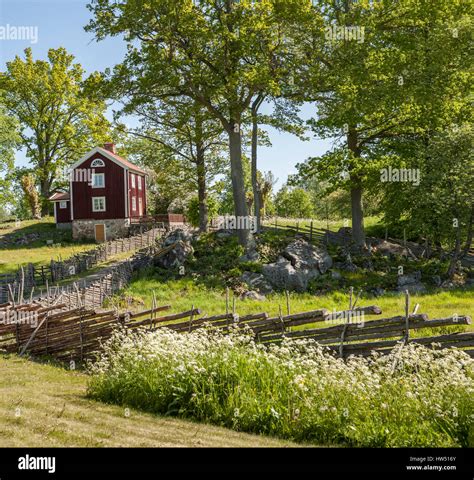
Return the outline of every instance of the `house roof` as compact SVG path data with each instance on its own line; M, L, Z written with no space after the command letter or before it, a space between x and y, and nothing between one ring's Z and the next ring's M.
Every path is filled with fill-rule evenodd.
M78 167L92 156L97 153L99 153L115 163L123 167L124 168L143 175L148 175L145 171L131 162L109 151L104 148L100 147L96 147L90 151L79 160L74 163L69 169L73 170Z
M99 147L98 147L104 155L107 154L113 156L118 162L123 164L124 166L130 170L131 170L135 171L144 175L148 174L142 169L126 159L115 154L103 148Z
M48 199L51 201L69 201L70 199L70 194L67 192L56 192Z

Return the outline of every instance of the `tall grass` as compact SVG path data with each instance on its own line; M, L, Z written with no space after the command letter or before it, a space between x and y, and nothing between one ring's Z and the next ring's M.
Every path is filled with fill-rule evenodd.
M184 335L163 329L152 333L127 334L118 331L107 344L101 357L90 366L89 396L103 401L134 407L159 414L191 418L248 432L267 434L298 441L355 446L386 447L418 446L423 447L474 446L474 360L459 351L435 351L413 345L398 349L391 355L366 358L352 358L345 362L332 356L316 344L305 341L286 341L280 346L266 347L256 344L246 332L238 331L226 336L204 329Z

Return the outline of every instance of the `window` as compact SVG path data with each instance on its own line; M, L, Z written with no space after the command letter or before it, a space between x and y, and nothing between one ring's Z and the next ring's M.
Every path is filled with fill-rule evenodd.
M135 188L135 175L133 174L131 174L131 187L134 188Z
M59 204L60 202L59 208L62 209L66 209L67 207L67 201L60 201Z
M105 167L105 162L103 160L99 159L94 159L91 164L91 168L98 167Z
M137 177L138 181L138 189L141 190L142 190L142 177L140 176Z
M143 206L142 199L140 196L138 200L139 206L139 214L142 215L143 213Z
M136 197L132 197L132 211L136 211Z
M105 212L106 210L106 202L105 197L92 197L92 208L93 212Z
M95 188L104 188L105 186L105 174L103 173L94 173L93 176L93 183L92 187Z

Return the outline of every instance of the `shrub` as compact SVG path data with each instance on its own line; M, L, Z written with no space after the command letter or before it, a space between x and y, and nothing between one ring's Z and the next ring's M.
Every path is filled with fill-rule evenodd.
M150 333L140 332L132 334L118 331L107 343L99 359L90 366L89 395L95 399L129 406L160 414L192 418L248 432L269 434L300 441L374 447L472 446L474 411L474 362L468 355L456 350L430 350L418 345L409 345L385 356L374 355L368 358L351 358L345 362L325 352L321 346L307 341L284 341L282 345L266 347L256 343L244 332L238 331L225 335L205 328L186 335L163 329Z

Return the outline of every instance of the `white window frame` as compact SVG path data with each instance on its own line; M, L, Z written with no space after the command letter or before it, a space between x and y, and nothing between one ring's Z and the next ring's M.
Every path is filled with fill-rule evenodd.
M98 159L94 159L91 163L91 168L98 167L105 167L105 163L102 159L96 158Z
M135 188L136 184L135 183L135 176L132 172L131 174L131 187L134 188Z
M142 190L142 178L141 176L137 176L138 182L138 190Z
M94 173L93 176L92 188L105 188L105 173ZM103 180L102 181L102 185L97 185L95 184L96 178L100 178L100 176Z
M136 197L134 196L132 196L132 211L137 211L136 208L137 204L136 201Z
M92 197L92 211L95 212L105 212L106 210L106 197L104 196L100 196L102 197ZM102 200L103 202L103 209L97 209L96 206L96 200Z
M67 201L60 201L59 204L59 208L62 209L67 209Z

